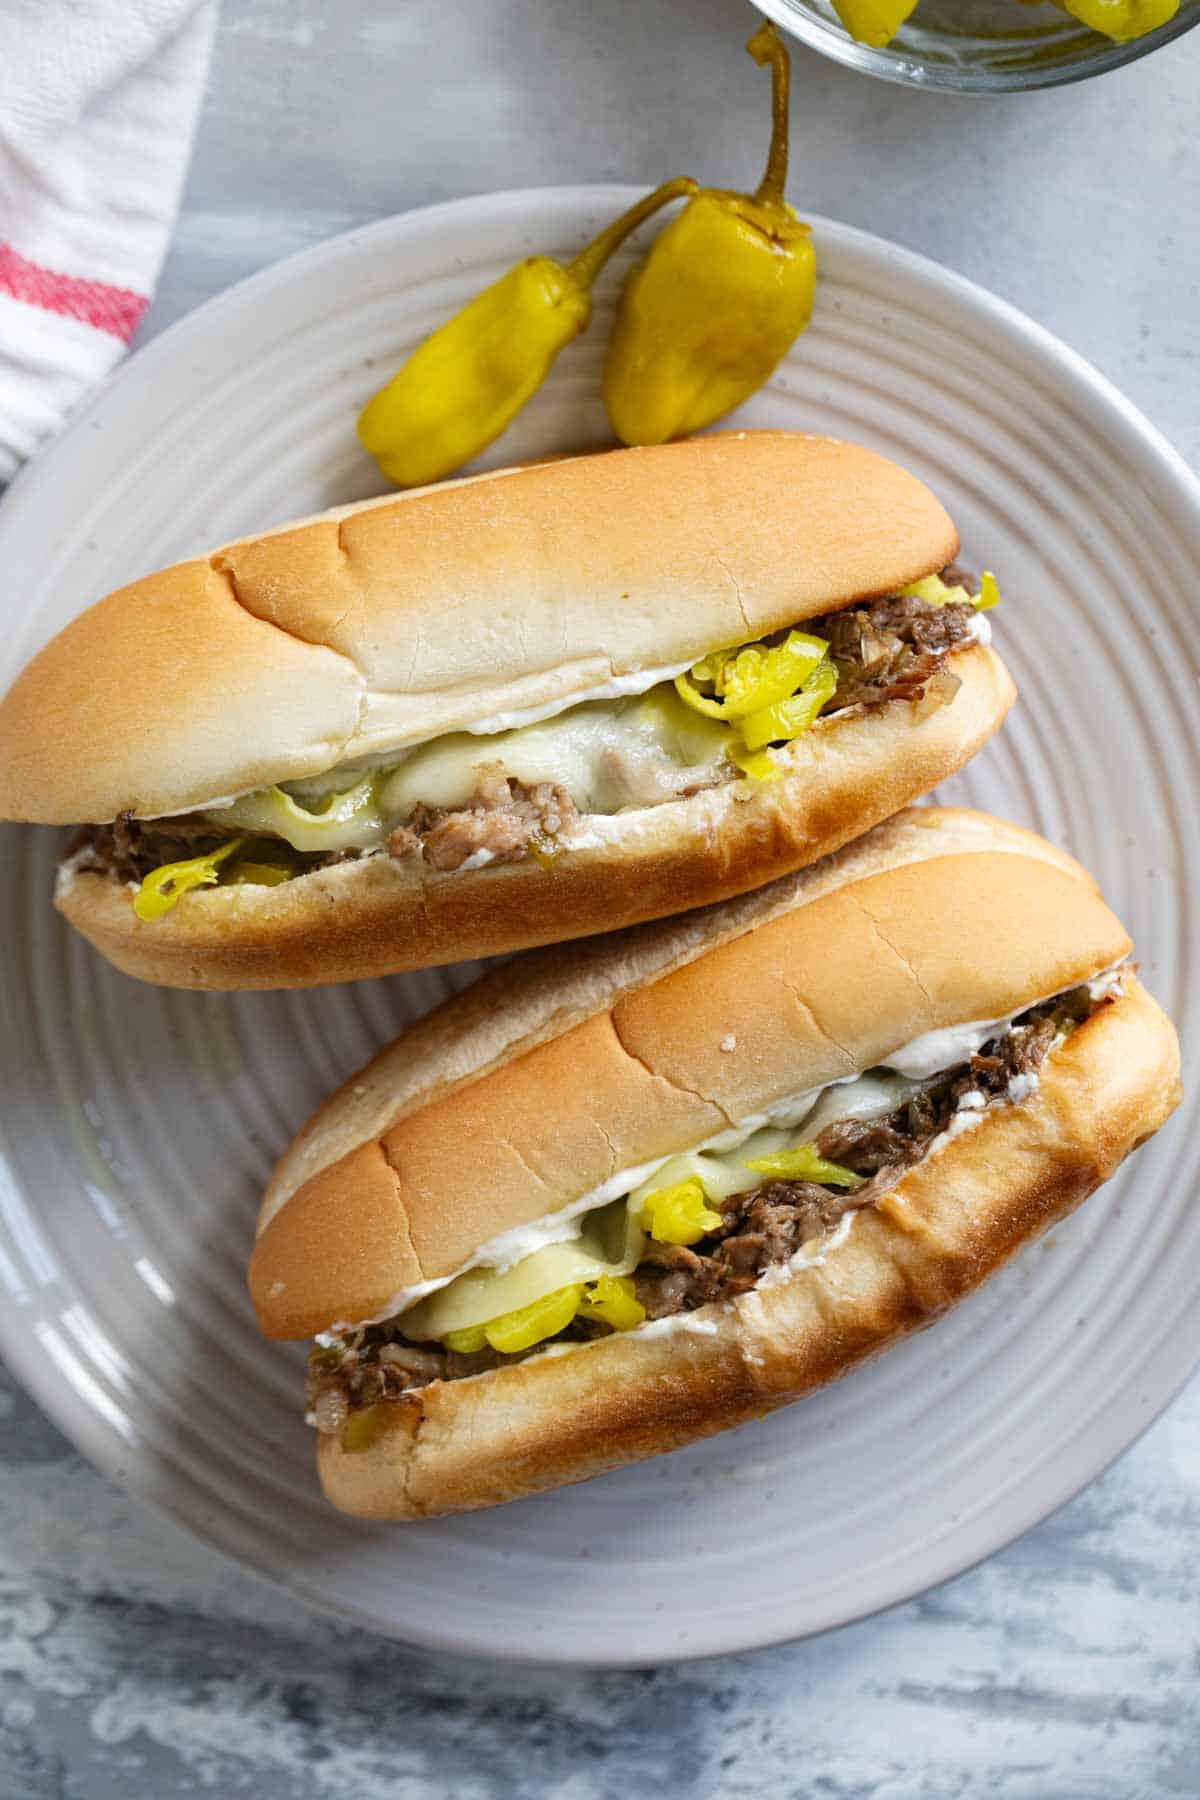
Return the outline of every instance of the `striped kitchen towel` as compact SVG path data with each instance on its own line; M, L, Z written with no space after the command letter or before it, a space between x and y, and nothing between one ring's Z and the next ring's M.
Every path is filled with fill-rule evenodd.
M52 434L121 357L153 293L177 209L209 61L217 0L0 0L0 486Z

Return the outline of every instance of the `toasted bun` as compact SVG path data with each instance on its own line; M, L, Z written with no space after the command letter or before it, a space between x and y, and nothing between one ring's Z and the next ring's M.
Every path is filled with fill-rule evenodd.
M1130 939L1079 867L1030 834L974 814L917 811L889 823L840 857L743 901L612 942L568 973L516 969L419 1025L336 1097L286 1155L268 1193L249 1276L260 1325L270 1336L297 1337L386 1312L405 1287L454 1274L481 1244L515 1226L552 1214L622 1170L684 1149L781 1100L865 1068L931 1029L1007 1015L1096 973L1129 953Z
M1179 1050L1172 1024L1132 979L1121 997L1102 1008L1046 1059L1036 1095L1018 1105L991 1108L976 1129L954 1139L915 1167L876 1205L856 1215L845 1239L814 1264L778 1284L690 1315L693 1326L615 1336L466 1379L436 1383L382 1410L382 1425L368 1450L348 1454L333 1436L319 1439L318 1466L325 1493L342 1510L372 1519L409 1519L494 1505L589 1477L745 1422L821 1387L937 1316L982 1283L1020 1247L1081 1202L1169 1115L1179 1098Z
M946 565L958 551L957 533L940 504L918 479L870 450L824 438L770 432L725 435L506 470L350 507L179 564L118 590L72 623L33 660L0 704L0 817L51 823L106 822L126 810L147 817L194 809L264 785L316 774L347 758L380 753L509 711L579 697L617 675L663 667L897 587Z
M588 823L606 831L603 847L573 850L545 868L533 859L441 874L416 857L399 864L385 855L337 865L273 887L231 885L185 895L167 915L147 925L134 915L131 889L106 875L63 871L55 902L72 924L126 974L162 985L208 989L290 988L350 980L502 953L613 929L719 900L759 885L827 854L924 793L967 761L1001 723L1015 693L1006 669L992 651L975 643L949 658L962 684L951 702L928 714L904 699L864 712L835 714L782 753L788 775L772 784L730 783L675 802Z

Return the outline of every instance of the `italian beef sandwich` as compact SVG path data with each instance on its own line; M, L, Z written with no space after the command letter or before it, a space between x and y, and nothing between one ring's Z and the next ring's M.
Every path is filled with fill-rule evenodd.
M118 967L144 980L197 989L284 988L361 978L597 933L733 896L816 860L921 795L963 764L997 728L1014 695L1010 677L987 641L995 583L954 569L959 539L941 504L917 478L865 448L816 437L769 433L720 436L508 470L353 506L179 563L104 598L43 649L0 703L0 817L81 827L58 872L57 906Z
M500 969L414 1026L326 1103L282 1158L266 1195L248 1279L261 1328L272 1338L315 1337L306 1392L322 1485L338 1508L374 1519L410 1519L502 1503L680 1446L798 1399L932 1320L1093 1191L1170 1113L1179 1099L1179 1050L1173 1027L1135 975L1129 938L1083 869L1033 834L977 813L923 808L904 812L841 852L751 895L570 949L541 951Z

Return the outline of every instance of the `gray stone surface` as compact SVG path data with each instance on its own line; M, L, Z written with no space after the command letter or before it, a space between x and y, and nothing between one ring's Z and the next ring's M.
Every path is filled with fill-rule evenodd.
M411 1652L326 1623L220 1560L91 1472L12 1384L0 1390L0 1795L6 1800L166 1800L203 1793L260 1800L617 1799L667 1788L682 1796L820 1796L824 1800L1128 1800L1200 1793L1200 1573L1200 1388L1195 1383L1145 1439L1080 1499L977 1571L880 1619L807 1644L679 1669L610 1676L516 1670ZM437 6L402 0L225 0L218 52L177 241L145 330L149 335L243 274L332 232L394 210L483 189L564 181L657 179L670 168L725 182L753 178L763 139L761 81L738 54L750 14L733 0L445 0ZM799 52L795 69L796 203L884 233L981 281L1058 333L1110 375L1200 464L1200 35L1122 73L1073 90L994 102L936 100L866 82Z

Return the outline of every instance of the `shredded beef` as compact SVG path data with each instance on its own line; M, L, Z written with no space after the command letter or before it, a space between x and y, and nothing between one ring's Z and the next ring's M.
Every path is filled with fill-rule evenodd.
M478 787L467 807L453 810L419 805L406 825L393 831L388 840L388 853L399 861L420 853L436 870L457 870L472 856L485 851L487 861L510 862L523 858L531 847L552 856L556 840L571 830L580 816L567 790L552 782L530 786L507 776L499 763L480 767Z
M82 827L68 847L68 856L87 853L78 866L84 870L110 874L120 881L138 883L162 864L214 852L234 834L220 830L195 814L142 821L125 812L110 824ZM306 871L358 858L360 851L348 850L299 856Z
M975 1106L1005 1097L1016 1079L1035 1075L1061 1028L1084 1020L1098 1005L1083 988L1038 1007L963 1065L924 1089L882 1119L834 1121L814 1140L818 1154L867 1178L853 1191L837 1190L808 1181L774 1180L720 1203L721 1221L695 1246L649 1242L634 1276L635 1290L649 1320L663 1319L750 1291L766 1271L787 1262L804 1245L829 1234L846 1214L872 1204L925 1154L934 1138L946 1129L965 1097ZM488 1349L467 1354L406 1340L397 1321L362 1328L336 1345L316 1349L310 1359L307 1394L309 1419L322 1431L339 1432L352 1409L399 1397L438 1379L458 1379L521 1360L546 1346L511 1355ZM575 1319L558 1341L583 1341L609 1333L605 1324Z
M891 596L865 606L834 613L815 623L813 629L828 640L838 673L838 687L829 711L855 705L874 705L901 698L919 699L940 676L939 687L958 681L943 666L950 651L972 638L977 614L971 606L956 602L933 608L910 596Z
M126 812L110 824L83 827L69 847L70 856L85 850L89 853L82 867L111 873L122 881L140 882L150 872L164 863L216 850L227 836L194 815L139 821Z

